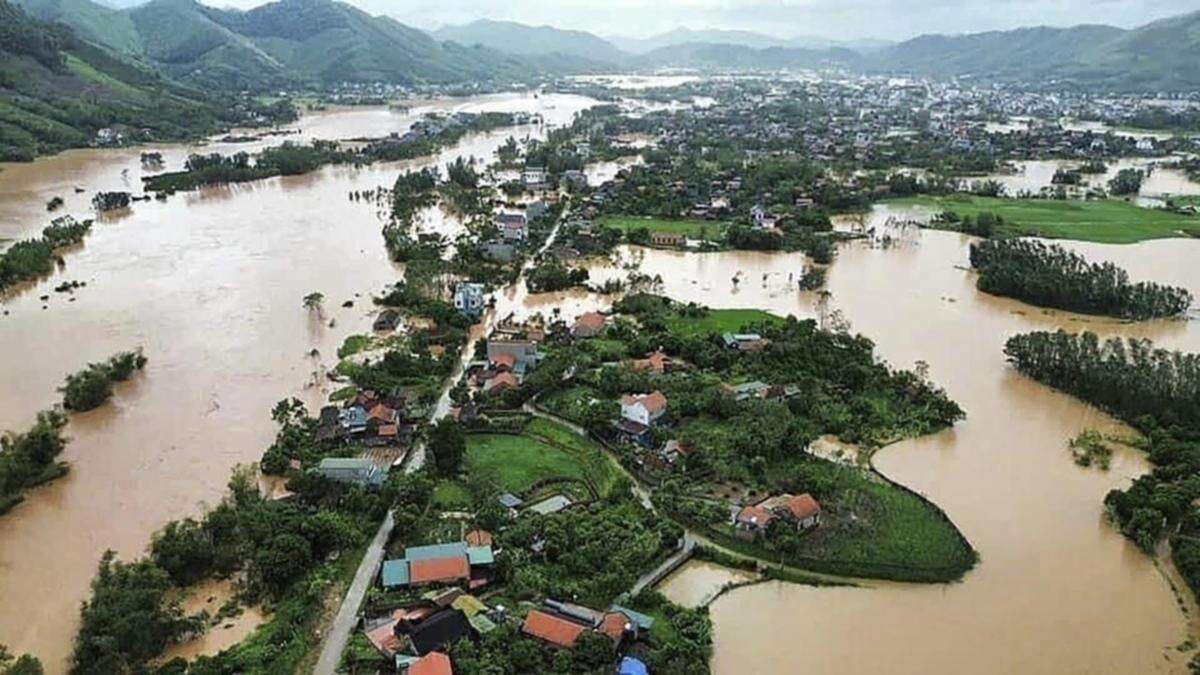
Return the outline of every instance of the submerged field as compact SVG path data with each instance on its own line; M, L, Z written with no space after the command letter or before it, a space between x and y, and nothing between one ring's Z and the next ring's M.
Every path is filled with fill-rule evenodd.
M941 211L952 211L961 216L975 216L981 213L992 213L1002 218L1006 223L997 228L997 234L1004 236L1034 236L1089 241L1098 243L1125 244L1152 239L1200 236L1200 218L1161 210L1140 207L1133 203L1119 200L1066 200L989 198L964 195L954 195L945 197L923 196L896 200L891 204L921 206Z

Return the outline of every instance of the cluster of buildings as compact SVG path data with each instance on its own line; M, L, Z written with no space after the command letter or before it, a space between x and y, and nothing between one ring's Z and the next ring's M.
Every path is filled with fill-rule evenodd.
M731 523L737 536L750 540L765 535L772 522L786 522L800 532L819 526L821 515L821 504L811 495L806 493L799 495L783 494L770 497L756 504L731 507Z
M401 461L411 445L412 438L421 422L428 414L428 408L419 402L419 393L414 389L407 389L394 396L383 396L372 390L361 391L342 407L326 406L320 412L317 435L319 440L337 440L359 451L359 457L332 457L323 459L315 469L317 473L335 481L377 487L383 483L391 466Z

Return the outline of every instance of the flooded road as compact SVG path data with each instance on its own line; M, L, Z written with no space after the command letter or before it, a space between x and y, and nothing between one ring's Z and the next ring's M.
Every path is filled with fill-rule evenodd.
M967 264L967 238L954 233L922 231L910 245L880 251L860 242L842 247L828 277L831 305L845 314L853 329L875 340L880 356L900 368L927 361L931 377L968 411L967 420L942 433L884 448L874 462L884 474L925 494L947 512L981 554L981 562L961 583L939 586L872 583L869 588L814 588L769 582L733 591L711 605L716 642L713 666L716 673L781 672L854 673L1119 673L1184 671L1188 655L1173 649L1189 635L1189 626L1161 572L1103 519L1103 495L1147 470L1147 463L1135 451L1118 452L1109 472L1077 468L1066 449L1067 440L1085 428L1124 430L1108 416L1021 376L1006 366L1001 350L1006 337L1018 332L1059 327L1151 337L1162 346L1200 352L1200 326L1178 322L1152 322L1134 327L1038 309L976 292L971 275L954 266ZM787 273L800 274L803 256L748 253L692 254L645 250L641 271L662 276L665 294L718 307L764 308L783 314L814 316L813 297L787 284ZM1130 246L1068 244L1091 258L1112 260L1127 267L1134 278L1181 284L1200 293L1200 241L1166 240ZM736 289L729 279L740 270L743 280Z
M127 560L142 553L152 533L170 519L197 514L221 497L233 466L256 460L275 434L269 411L279 399L296 395L315 410L328 392L322 369L336 363L336 348L348 334L369 331L373 313L369 296L403 275L386 257L374 204L349 201L348 192L392 185L400 170L449 162L459 155L489 157L508 135L539 135L544 127L529 126L470 137L432 159L362 168L328 167L314 173L176 195L166 202L139 202L125 215L100 220L82 247L66 254L67 268L3 303L0 321L0 429L25 429L39 411L54 404L65 375L120 350L141 346L150 360L144 372L119 388L111 403L85 415L73 415L66 434L73 439L62 457L73 465L70 475L29 494L27 501L0 520L0 641L15 652L36 654L51 672L63 672L82 602L102 551L111 547ZM61 212L85 216L93 189L134 189L140 184L142 149L70 152L26 165L6 165L0 175L0 237L24 237L46 225L45 202L58 193L68 200ZM414 118L385 108L324 112L297 123L304 136L342 139L406 129ZM496 109L541 113L549 125L564 123L592 101L578 96L513 94L436 102L449 110L473 112ZM73 302L50 289L71 278L88 282ZM165 167L176 170L192 147L164 147ZM303 296L315 290L326 296L320 317L300 306ZM248 149L245 145L212 144L203 151ZM73 185L86 186L87 193L74 195ZM264 140L274 144L297 135Z

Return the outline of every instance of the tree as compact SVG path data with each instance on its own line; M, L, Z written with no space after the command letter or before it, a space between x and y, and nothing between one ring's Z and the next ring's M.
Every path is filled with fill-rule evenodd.
M304 296L302 303L307 310L316 314L318 318L322 318L323 308L323 303L325 296L319 292L313 292Z
M276 536L259 549L255 557L255 562L258 573L267 589L278 597L291 583L306 573L312 561L312 547L307 540L296 534L287 533Z
M466 449L465 439L460 426L457 422L444 417L431 429L427 448L433 453L435 467L439 474L446 476L453 476L458 472Z

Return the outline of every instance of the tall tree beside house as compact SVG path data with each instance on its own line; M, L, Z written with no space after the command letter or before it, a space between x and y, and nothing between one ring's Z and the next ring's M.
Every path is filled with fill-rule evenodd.
M427 447L433 454L435 467L438 473L447 476L455 475L460 468L466 448L465 439L459 424L449 419L442 419L431 429Z

